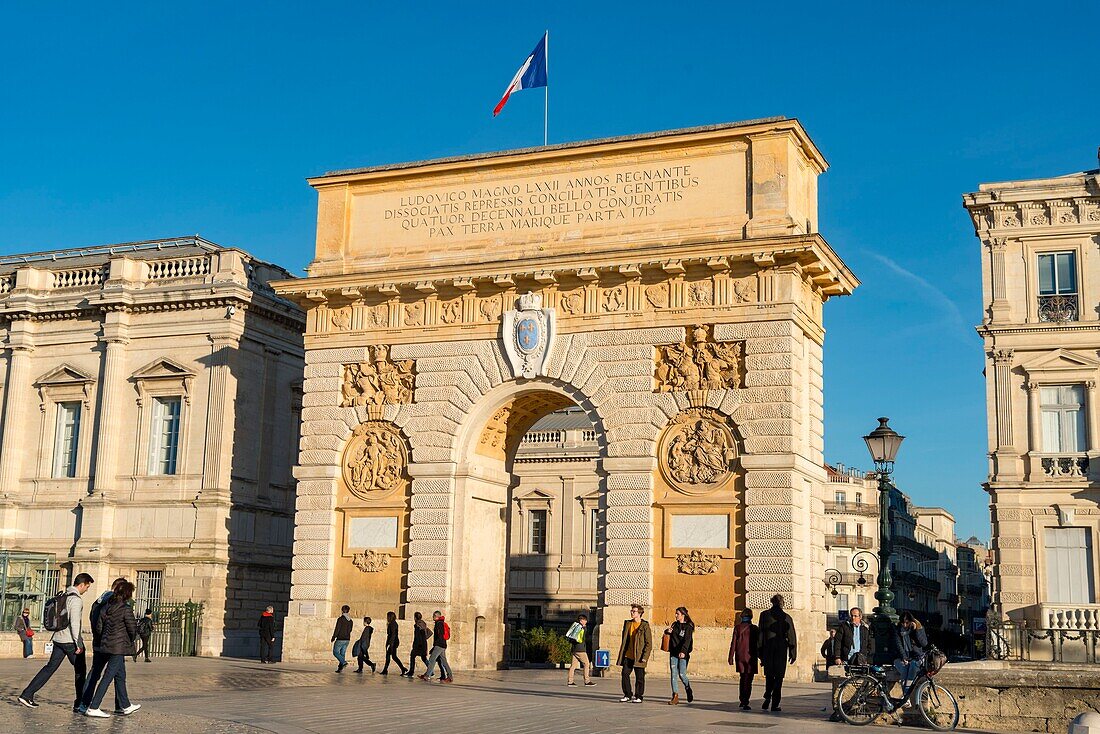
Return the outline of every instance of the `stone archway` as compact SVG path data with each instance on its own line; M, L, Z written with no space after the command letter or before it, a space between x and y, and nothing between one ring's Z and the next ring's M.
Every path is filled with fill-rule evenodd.
M472 668L478 617L491 637L498 611L480 608L478 596L497 604L499 579L474 577L468 560L496 553L497 537L476 555L477 527L499 534L490 509L505 484L508 442L525 420L565 398L584 407L601 425L606 520L600 601L607 630L626 617L630 603L650 605L660 614L689 601L706 620L692 668L704 673L727 673L724 650L735 607L763 608L773 593L786 593L795 622L811 636L824 627L823 571L825 474L822 461L822 305L829 297L849 293L858 283L816 230L816 179L825 163L797 121L770 120L535 150L337 173L311 180L320 195L316 257L307 279L277 283L277 290L308 308L292 605L285 637L297 656L314 660L325 656L330 623L348 590L340 588L345 553L334 517L341 485L341 459L356 430L368 419L389 425L407 441L407 504L392 509L402 541L392 561L402 566L399 617L440 609L455 616L454 664ZM382 593L353 607L353 613L377 615L386 611ZM478 454L476 446L496 435L503 458ZM515 406L517 423L493 427L494 413Z

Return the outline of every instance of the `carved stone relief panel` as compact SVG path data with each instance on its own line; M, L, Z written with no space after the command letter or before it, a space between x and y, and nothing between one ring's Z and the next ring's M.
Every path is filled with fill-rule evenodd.
M389 356L389 347L385 345L368 346L369 361L344 365L341 407L369 405L400 404L412 402L415 386L415 360L392 360Z
M705 554L702 550L695 549L686 554L680 554L676 555L678 573L690 575L704 575L716 573L719 567L720 555Z
M742 387L744 378L744 342L715 342L711 337L712 329L702 325L697 325L686 330L685 341L680 344L657 346L655 376L655 392L668 392L704 389L732 389Z
M661 438L658 449L660 470L668 484L682 493L694 495L708 494L727 483L733 477L733 464L737 456L736 440L724 416L710 408L691 408L681 412L672 420Z
M355 429L344 451L342 463L343 481L350 492L361 499L377 499L398 489L405 484L408 455L404 439L393 424L380 421L369 421L361 424Z

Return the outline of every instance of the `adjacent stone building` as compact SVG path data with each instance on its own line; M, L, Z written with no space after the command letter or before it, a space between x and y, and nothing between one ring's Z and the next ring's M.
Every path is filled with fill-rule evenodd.
M304 316L296 306L276 296L267 283L290 275L241 251L189 237L0 257L0 317L3 321L2 420L0 427L0 549L53 555L52 585L65 585L77 572L91 572L99 593L121 574L137 582L137 608L190 601L203 604L196 650L207 655L251 653L255 646L255 617L268 602L284 608L289 595L294 486L291 470L297 453Z
M1100 371L1100 254L1100 172L1093 170L1050 178L984 184L962 198L982 247L983 321L977 328L984 344L990 469L986 486L992 510L993 604L1009 618L1043 628L1096 629L1100 621L1096 582L1100 569L1097 535L1100 530L1100 426L1096 387Z
M285 639L295 658L323 660L341 603L377 618L392 610L407 624L415 611L443 610L452 624L451 657L458 667L493 668L502 662L508 585L509 498L520 440L537 421L562 407L580 407L594 427L598 456L596 603L605 628L616 631L634 602L648 606L650 619L667 621L676 605L687 605L699 625L693 669L724 674L730 627L741 607L764 608L774 593L786 594L791 614L808 640L824 635L824 519L822 311L826 299L850 293L858 282L817 231L817 178L827 164L797 120L775 119L332 173L311 180L319 195L317 250L307 278L274 286L308 310L292 598ZM792 677L808 677L813 655L802 655Z

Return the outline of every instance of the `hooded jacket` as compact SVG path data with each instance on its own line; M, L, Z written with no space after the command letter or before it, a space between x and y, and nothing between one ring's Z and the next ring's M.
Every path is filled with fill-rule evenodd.
M449 640L445 639L444 630L445 618L442 616L435 620L433 628L433 646L438 648L447 649Z
M264 611L261 615L258 622L258 631L262 639L271 641L275 636L275 621L274 614L270 612Z
M344 641L350 641L353 627L353 621L349 614L345 613L340 616L336 621L331 641L334 642L339 640Z

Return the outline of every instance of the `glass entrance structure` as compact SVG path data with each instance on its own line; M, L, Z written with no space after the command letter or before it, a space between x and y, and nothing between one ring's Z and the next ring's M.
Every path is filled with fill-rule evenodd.
M54 555L29 553L16 551L0 551L0 629L10 630L24 608L30 608L32 622L37 626L41 624L44 602L59 591L60 579L60 570L55 564Z

